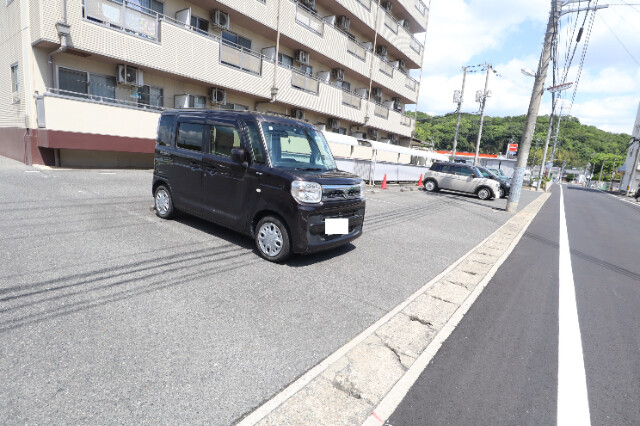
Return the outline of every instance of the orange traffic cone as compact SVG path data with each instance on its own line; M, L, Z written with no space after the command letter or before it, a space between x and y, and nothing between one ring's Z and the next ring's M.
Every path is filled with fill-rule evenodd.
M387 177L385 173L381 186L381 189L387 189Z
M421 173L419 180L417 184L417 186L421 187L423 184L423 176Z

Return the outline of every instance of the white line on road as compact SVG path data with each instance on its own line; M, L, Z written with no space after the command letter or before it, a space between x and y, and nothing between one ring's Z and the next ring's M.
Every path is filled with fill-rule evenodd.
M560 185L560 221L559 244L559 304L558 381L557 422L558 426L571 425L590 425L590 417L583 352L572 269L569 241L565 214L563 190Z

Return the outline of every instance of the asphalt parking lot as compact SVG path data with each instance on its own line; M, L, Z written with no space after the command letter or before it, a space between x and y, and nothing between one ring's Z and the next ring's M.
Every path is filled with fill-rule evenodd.
M0 275L0 424L49 423L187 423L232 424L361 332L512 217L504 211L506 200L482 201L468 196L392 189L368 194L364 235L352 244L330 252L294 257L283 266L270 263L259 258L250 239L201 220L184 216L172 221L162 221L151 212L151 170L64 170L38 169L0 158L0 248L3 260ZM523 191L521 208L538 195Z

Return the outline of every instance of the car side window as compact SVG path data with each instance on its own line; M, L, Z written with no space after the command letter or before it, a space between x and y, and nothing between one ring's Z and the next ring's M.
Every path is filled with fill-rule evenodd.
M202 151L203 134L205 125L197 123L181 122L178 124L177 139L176 145L179 148L195 151Z
M456 166L456 175L467 176L471 176L474 174L473 173L472 169L466 167L460 166Z
M247 121L246 124L248 131L249 139L254 161L257 163L264 164L265 162L260 133L258 127L257 123L251 121Z
M162 115L159 121L158 129L157 134L157 144L163 146L171 146L171 141L172 129L175 117L174 115L170 115Z
M210 152L211 154L231 157L231 149L241 147L241 142L238 130L232 126L215 124L210 126Z

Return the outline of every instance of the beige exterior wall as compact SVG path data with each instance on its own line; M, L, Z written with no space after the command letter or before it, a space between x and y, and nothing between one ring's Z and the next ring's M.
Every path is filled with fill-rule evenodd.
M22 54L21 10L21 0L15 0L6 7L3 1L0 7L4 9L0 15L0 127L16 127L25 128L26 105L25 100L25 65ZM18 70L19 86L18 99L14 100L14 95L12 91L11 65L18 63Z

